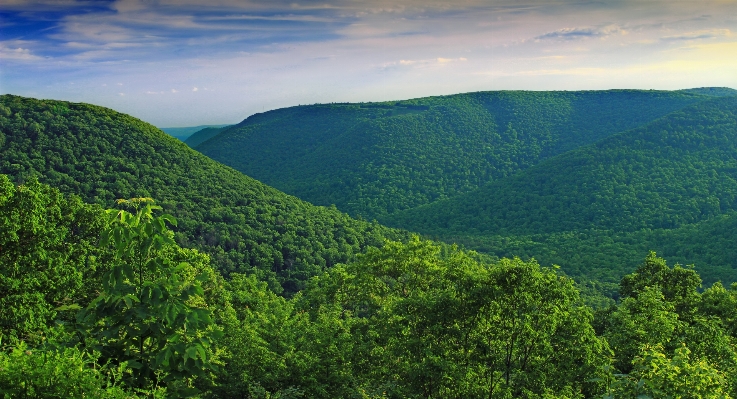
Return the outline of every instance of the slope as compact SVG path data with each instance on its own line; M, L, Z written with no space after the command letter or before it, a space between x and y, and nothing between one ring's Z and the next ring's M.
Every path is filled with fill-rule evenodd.
M600 270L611 269L616 275L604 280L615 281L628 269L624 265L628 256L640 257L648 250L658 250L671 259L721 269L713 272L701 271L708 281L719 279L737 281L737 261L726 255L731 249L722 245L737 239L737 230L727 222L709 224L737 210L737 97L724 97L690 106L645 125L555 157L525 171L458 197L392 215L389 225L412 229L500 256L517 255L534 256L543 262L560 263L569 274L581 273L600 280L583 269L594 267Z
M542 160L623 130L638 126L670 112L711 97L688 93L653 91L615 90L582 92L481 92L383 103L329 104L294 107L254 115L218 136L196 147L202 153L282 190L319 205L334 204L343 211L381 220L382 216L464 193L537 164Z
M34 176L66 193L76 193L86 201L111 207L117 198L152 197L180 221L175 236L180 245L200 249L210 254L215 265L224 273L254 271L278 289L277 280L289 293L298 290L306 279L333 264L347 261L367 246L381 244L384 237L397 238L404 234L377 225L354 220L334 209L314 206L276 190L207 158L149 124L105 108L90 105L3 95L0 99L0 171L20 183Z
M166 133L183 141L187 140L189 137L195 133L208 128L220 128L225 127L231 125L201 125L203 126L185 127L163 127L159 129Z
M193 148L215 136L231 127L233 125L224 125L226 126L212 127L206 127L202 129L195 132L183 141L189 146Z

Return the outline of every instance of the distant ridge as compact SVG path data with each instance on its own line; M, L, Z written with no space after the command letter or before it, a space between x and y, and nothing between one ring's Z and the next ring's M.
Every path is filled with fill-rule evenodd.
M382 220L386 215L472 191L486 184L512 175L551 157L619 132L639 126L678 109L713 97L687 92L636 90L612 90L608 91L540 92L515 91L481 92L380 103L330 104L291 107L253 115L237 125L196 146L198 151L282 190L319 205L335 204L340 210L367 218Z
M207 128L220 128L225 127L231 125L200 125L202 126L184 127L163 127L159 129L170 135L179 139L179 140L184 141L192 135L197 132Z
M700 88L695 88L689 89L679 90L680 92L696 94L712 96L717 97L726 97L737 96L737 90L731 88L723 87L702 87Z
M558 262L571 274L583 273L594 264L610 264L613 270L623 270L622 265L628 264L627 256L643 256L650 250L659 250L661 254L686 263L696 263L705 279L710 282L720 279L726 282L737 281L737 258L731 257L733 244L737 239L737 97L717 97L671 113L646 125L608 137L596 143L559 155L521 172L457 197L398 213L383 219L390 225L422 232L447 241L455 241L497 256L521 255L532 256L547 262ZM609 281L618 281L621 271L609 275Z
M225 125L218 127L207 127L200 130L194 133L185 140L183 140L187 145L193 148L210 139L233 126L234 125Z

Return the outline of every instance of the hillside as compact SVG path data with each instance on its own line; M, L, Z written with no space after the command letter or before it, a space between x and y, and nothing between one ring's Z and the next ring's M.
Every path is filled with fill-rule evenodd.
M724 256L726 248L714 248L715 243L737 239L737 231L726 222L712 226L694 224L712 220L737 209L737 98L725 97L693 105L645 125L555 157L516 175L493 183L467 194L393 215L388 224L466 243L470 248L477 248L502 256L511 254L534 256L542 261L560 262L568 272L594 261L592 257L598 256L601 268L608 264L622 270L616 263L627 257L625 253L636 248L636 258L648 250L666 250L668 258L725 268L719 277L731 282L737 279L737 262ZM603 255L607 246L621 248L610 255Z
M231 125L201 125L203 126L183 127L163 127L159 129L168 134L179 139L179 140L184 141L194 134L202 130L210 128L215 128L215 129L229 126Z
M18 184L34 176L66 193L78 194L86 201L111 208L117 198L152 197L180 221L174 236L180 245L199 249L210 254L216 267L224 273L254 271L276 288L279 281L289 293L298 290L307 278L338 262L345 262L368 246L382 243L384 237L398 238L404 235L375 224L354 220L334 209L314 206L278 191L202 155L151 125L105 108L90 105L3 95L0 99L0 174L7 174Z
M218 136L196 147L198 151L279 189L319 205L335 204L343 212L381 220L385 215L469 192L488 183L514 174L550 157L621 131L636 127L685 106L710 98L699 94L657 91L614 90L575 92L481 92L394 102L349 104L325 104L287 108L254 115Z
M214 127L206 127L193 133L183 141L189 146L193 148L231 127L233 125L224 125L226 126Z

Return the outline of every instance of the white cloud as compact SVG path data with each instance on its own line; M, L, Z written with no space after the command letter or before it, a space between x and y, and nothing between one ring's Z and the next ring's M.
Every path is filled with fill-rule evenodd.
M44 57L39 56L34 54L31 50L27 48L17 47L7 47L0 43L0 59L10 61L35 61L44 60Z
M199 91L198 90L198 88L197 87L193 87L192 91L195 92Z

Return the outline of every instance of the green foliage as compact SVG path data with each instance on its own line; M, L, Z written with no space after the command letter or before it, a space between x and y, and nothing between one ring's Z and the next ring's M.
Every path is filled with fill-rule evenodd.
M638 270L622 279L622 295L626 296L620 306L598 314L597 328L608 341L614 352L612 366L620 372L627 373L615 385L621 397L634 397L638 394L647 394L653 397L720 397L716 396L697 396L712 393L723 393L729 396L737 395L737 346L729 328L730 311L724 312L731 304L731 295L718 283L703 294L698 294L699 276L690 270L682 269L677 265L671 268L652 252ZM688 387L692 387L694 396L684 395ZM667 359L667 353L673 353L672 361Z
M603 398L613 399L678 398L709 399L728 399L732 397L724 388L725 383L724 375L704 360L694 360L689 356L691 352L686 346L682 346L676 350L671 359L667 357L661 346L650 347L646 346L634 361L633 371L628 375L619 376Z
M197 147L198 151L279 189L319 205L335 204L343 212L384 221L386 215L471 191L488 183L514 174L553 156L621 131L633 128L708 97L678 92L614 90L578 92L480 92L393 102L349 104L322 104L287 108L254 115Z
M149 197L118 201L131 206L137 211L133 213L123 210L109 210L110 226L102 233L101 246L111 244L115 252L114 264L102 279L102 292L78 317L82 332L106 360L118 364L125 364L132 369L130 385L143 388L155 388L162 382L170 385L197 376L205 376L208 369L212 367L208 349L221 334L211 328L213 321L209 310L191 305L194 299L204 295L201 283L208 278L203 273L190 280L186 279L188 264L174 262L167 253L176 245L165 223L177 224L171 215L153 216L154 210L160 209Z
M97 355L83 352L76 348L58 348L36 349L31 348L21 341L9 351L0 351L0 395L6 399L75 398L88 397L93 398L124 399L133 399L139 396L126 391L121 382L122 370L99 365ZM163 397L163 391L152 392L151 397Z
M297 307L310 314L313 321L333 318L335 339L348 327L353 343L341 345L353 350L337 359L343 365L350 365L364 392L381 393L393 398L446 397L487 397L500 398L550 394L563 395L567 392L573 396L594 393L595 387L585 383L607 353L606 344L594 335L589 311L577 305L578 296L571 280L558 275L555 270L541 268L535 263L508 259L492 265L480 263L466 253L455 250L443 254L440 246L415 238L408 243L390 242L381 249L369 251L353 264L336 268L313 282L298 300ZM331 303L339 304L339 309L325 305Z
M46 330L55 320L66 318L60 310L86 305L95 286L94 279L98 270L94 259L100 253L96 248L97 235L104 222L100 207L84 205L77 197L65 197L57 190L38 183L34 178L17 187L4 175L0 175L0 336L20 338L34 343L41 340Z
M34 177L66 194L75 193L86 201L108 207L118 198L155 197L164 210L179 220L174 239L180 246L197 249L210 255L214 266L226 275L232 272L254 273L271 282L272 289L292 294L300 289L308 278L337 263L349 261L368 246L381 244L383 237L401 239L405 234L375 224L354 220L334 209L313 206L259 183L192 150L184 144L143 121L101 107L57 101L30 99L3 94L0 104L9 110L7 114L0 113L0 173L8 174L13 182L22 183Z

